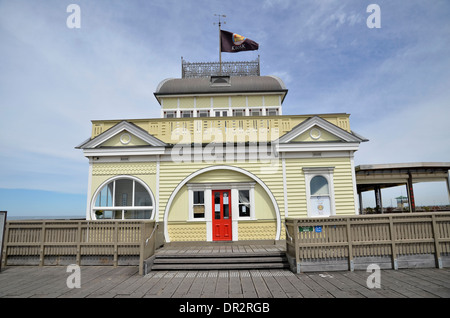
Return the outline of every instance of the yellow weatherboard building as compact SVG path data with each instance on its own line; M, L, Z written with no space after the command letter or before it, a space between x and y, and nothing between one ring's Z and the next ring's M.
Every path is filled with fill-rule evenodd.
M276 240L285 239L284 218L289 217L309 217L356 214L358 210L353 154L366 139L351 131L348 114L283 115L282 105L288 91L280 77L259 75L259 59L256 71L252 71L253 64L241 71L246 62L224 62L222 72L216 72L218 63L183 63L182 77L163 80L153 93L161 106L161 118L110 120L97 120L92 122L92 132L90 138L78 146L89 160L89 181L86 219L154 219L162 228L164 242L191 241L210 242L221 241Z

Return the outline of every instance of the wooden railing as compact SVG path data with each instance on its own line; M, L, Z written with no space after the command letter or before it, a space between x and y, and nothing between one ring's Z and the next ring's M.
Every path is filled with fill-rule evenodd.
M327 218L286 218L287 241L287 253L291 261L291 267L294 272L302 272L302 266L307 264L311 270L316 265L327 263L344 264L348 270L354 270L356 265L362 268L361 264L375 263L389 260L391 268L398 269L400 260L402 267L414 267L431 262L438 268L447 267L450 251L450 213L416 213L373 215L367 216L338 216ZM447 260L443 266L443 257ZM333 267L329 264L328 269Z
M157 224L153 221L104 221L64 220L35 220L31 221L8 221L6 225L2 266L9 265L64 265L73 264L82 265L86 264L111 265L117 266L122 264L139 263L139 270L142 275L144 260L154 254L155 246L155 237L154 232Z

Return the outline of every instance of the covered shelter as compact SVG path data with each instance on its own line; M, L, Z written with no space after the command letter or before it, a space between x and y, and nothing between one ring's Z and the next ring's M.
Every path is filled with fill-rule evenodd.
M383 209L381 193L381 189L405 185L407 190L407 197L409 208L409 212L415 212L416 208L414 196L414 190L413 186L415 183L428 182L445 181L450 202L450 181L449 176L450 162L414 162L412 163L380 164L364 165L355 166L355 172L357 187L357 192L359 196L360 214L362 214L363 208L362 193L366 191L374 191L377 210L382 213Z

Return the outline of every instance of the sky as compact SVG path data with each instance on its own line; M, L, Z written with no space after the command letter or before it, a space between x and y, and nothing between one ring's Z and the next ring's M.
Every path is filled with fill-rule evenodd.
M222 61L253 60L260 56L262 75L277 75L284 81L289 91L283 105L283 115L297 114L348 113L352 130L369 139L355 155L355 164L414 162L450 162L450 18L450 2L446 0L368 0L247 0L243 1L181 0L0 0L0 210L7 210L9 215L85 215L87 195L88 161L76 146L90 136L91 120L151 118L160 117L160 107L153 94L158 84L165 78L181 77L181 57L190 62L219 61L219 44L217 18L214 14L226 15L223 29L243 35L259 43L259 51L222 54ZM448 204L447 188L443 182L419 187L416 196L416 204ZM80 7L80 28L69 28L67 22L73 11L67 9L71 3ZM366 9L371 3L379 6L380 28L369 28L367 21L373 12ZM407 189L395 189L396 194L386 195L386 200L405 193Z

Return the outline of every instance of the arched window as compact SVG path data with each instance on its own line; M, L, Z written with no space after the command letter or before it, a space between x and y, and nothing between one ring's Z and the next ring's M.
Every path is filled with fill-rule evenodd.
M326 178L322 176L316 176L311 179L310 186L311 192L311 196L325 196L329 195L329 191L328 182Z
M94 197L92 209L92 219L152 219L154 207L154 200L150 189L143 182L138 179L133 177L121 176L108 181L98 189Z
M308 217L326 217L335 214L333 175L334 167L304 167L303 171L305 175L306 187Z

